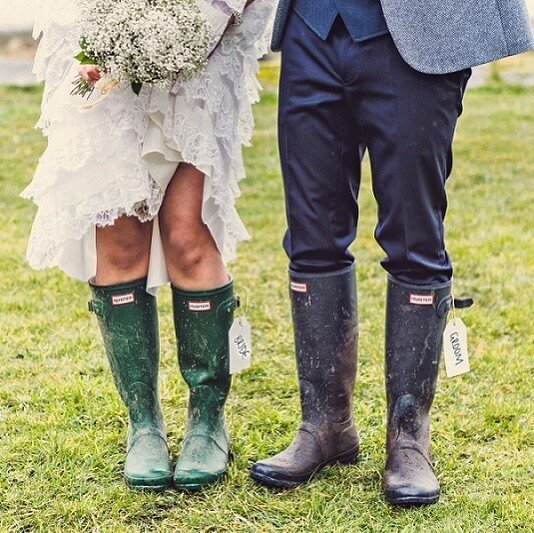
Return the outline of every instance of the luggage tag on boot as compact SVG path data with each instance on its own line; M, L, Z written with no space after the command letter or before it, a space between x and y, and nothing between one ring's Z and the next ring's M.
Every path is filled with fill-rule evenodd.
M252 336L251 327L247 319L243 316L236 317L229 331L230 361L230 374L234 374L251 367ZM236 306L240 307L240 301L238 298Z
M241 316L236 318L229 332L230 358L230 375L246 369L251 366L251 360L252 340L251 327L248 321L245 317Z
M467 328L461 319L455 316L455 300L452 296L452 317L445 329L443 336L444 355L447 377L453 377L458 376L466 373L470 371L468 348L467 341ZM472 300L465 300L466 304L458 307L470 307L472 304Z

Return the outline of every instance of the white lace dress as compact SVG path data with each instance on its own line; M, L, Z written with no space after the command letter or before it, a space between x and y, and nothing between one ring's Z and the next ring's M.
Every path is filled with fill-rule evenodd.
M40 160L33 180L21 195L33 199L38 207L28 245L27 258L32 268L39 269L56 266L76 279L87 281L96 274L96 227L110 225L121 215L135 216L142 221L154 219L148 286L150 293L169 281L164 259L157 217L166 189L179 163L188 161L206 175L202 214L226 262L235 258L237 242L249 237L234 206L239 193L238 182L245 177L241 147L249 142L253 126L251 104L257 101L259 86L256 79L258 59L267 51L274 0L257 0L246 9L242 24L229 29L201 75L189 82L178 85L170 92L146 85L137 97L128 85L111 91L107 98L88 111L82 107L87 101L70 94L79 65L73 58L80 49L76 26L76 5L74 1L54 1L54 8L40 14L33 35L42 35L35 62L34 73L45 82L41 116L38 124L48 139L48 146ZM244 0L225 0L231 7L238 9ZM94 94L89 101L98 99L100 95Z

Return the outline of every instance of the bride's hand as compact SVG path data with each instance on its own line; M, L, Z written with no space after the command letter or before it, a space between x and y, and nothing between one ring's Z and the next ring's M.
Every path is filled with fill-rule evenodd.
M251 5L255 0L247 0L246 5L245 3L244 9L245 9ZM235 16L232 16L231 21L230 19L230 24L233 24L235 21Z
M215 51L218 47L223 38L224 34L230 27L236 23L236 17L237 16L233 15L229 18L228 24L219 41L214 48L213 48L208 57L211 57ZM245 9L251 5L255 0L247 0L245 4L244 9ZM221 0L211 0L212 5L216 5ZM227 3L223 0L223 4L227 5L226 6L226 9L228 9ZM224 8L222 12L225 12Z
M100 80L101 76L100 70L96 66L90 65L86 65L81 67L78 71L79 75L86 81L93 84Z

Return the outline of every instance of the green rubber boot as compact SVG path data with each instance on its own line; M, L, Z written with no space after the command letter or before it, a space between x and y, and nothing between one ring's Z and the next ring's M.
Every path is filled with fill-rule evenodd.
M175 327L178 345L178 356L181 372L190 389L187 424L181 453L174 472L175 487L180 490L198 490L219 480L226 471L229 457L229 440L224 417L224 406L230 389L231 381L229 370L229 349L228 334L232 323L237 301L233 291L233 281L224 286L213 290L199 291L186 291L173 287L173 302Z
M129 420L127 444L127 453L124 470L125 479L128 486L136 490L162 491L172 485L172 465L170 460L158 391L159 341L158 320L156 299L146 292L146 278L126 283L110 286L96 286L90 283L94 298L89 303L89 309L97 315L112 373L118 391L128 410Z

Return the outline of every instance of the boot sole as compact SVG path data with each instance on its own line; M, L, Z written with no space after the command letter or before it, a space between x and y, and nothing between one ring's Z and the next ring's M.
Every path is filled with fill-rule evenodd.
M172 479L162 480L161 483L155 484L144 484L141 480L126 478L125 479L126 484L129 489L141 492L153 492L157 493L166 491L172 487L173 483Z
M386 491L385 496L386 500L389 504L397 506L419 506L430 505L438 502L439 498L439 494L430 496L396 496L393 494L388 494Z
M171 483L167 484L159 485L139 485L127 483L127 487L131 490L142 492L146 492L161 493L171 489L172 485Z
M359 455L359 446L358 446L346 452L328 460L322 463L310 474L297 478L285 478L287 479L274 478L262 473L252 470L250 475L253 480L265 486L281 489L292 488L308 483L310 481L326 467L338 464L352 464L356 463Z
M216 478L204 483L193 483L189 484L179 483L174 482L174 487L177 491L182 492L197 492L203 489L211 486L217 483L222 480L226 472L224 472Z
M203 484L175 484L174 487L176 491L181 492L198 492L202 490L211 486L219 481L219 479Z

